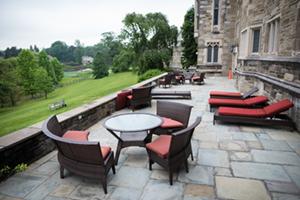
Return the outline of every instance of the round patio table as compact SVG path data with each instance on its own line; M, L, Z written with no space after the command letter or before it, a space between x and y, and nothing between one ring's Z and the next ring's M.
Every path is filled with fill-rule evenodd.
M126 147L133 146L138 146L145 147L145 144L151 141L151 130L152 130L160 126L163 122L162 118L156 115L147 113L126 113L112 116L108 118L104 121L103 126L118 139L118 144L116 153L115 164L117 165L121 149Z

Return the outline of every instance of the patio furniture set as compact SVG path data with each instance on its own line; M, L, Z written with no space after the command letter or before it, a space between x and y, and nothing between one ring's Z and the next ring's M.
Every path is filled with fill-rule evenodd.
M157 101L157 111L156 115L147 113L129 113L111 116L104 121L103 125L111 134L117 138L118 142L116 153L116 157L114 157L114 153L110 146L101 146L100 142L94 142L88 141L89 131L84 131L70 130L65 132L59 123L56 116L52 116L45 121L42 128L43 132L54 141L58 150L58 159L60 166L60 177L64 179L64 169L76 174L92 178L96 178L100 179L105 193L107 193L107 175L111 169L115 174L115 165L117 165L121 149L126 147L137 146L146 148L149 159L149 169L152 170L152 165L154 161L169 171L169 181L172 186L173 182L173 173L179 170L182 164L188 173L188 164L187 160L190 156L193 160L191 140L195 127L201 122L201 117L198 117L192 125L188 126L192 106L173 102ZM153 133L158 136L156 139L152 140Z
M136 113L134 112L116 115L111 116L104 121L103 125L118 141L115 158L111 147L105 146L101 146L99 142L94 142L88 141L89 131L73 131L75 130L64 131L58 121L56 116L52 116L45 121L42 128L43 132L54 141L58 150L58 159L60 166L60 177L64 179L64 169L79 175L100 179L105 193L107 193L107 175L111 168L115 175L115 167L118 163L121 150L126 147L137 146L145 148L148 154L149 170L152 170L152 163L157 163L167 170L169 174L169 184L173 185L173 173L179 170L182 165L188 173L188 158L194 159L192 151L191 140L194 130L198 126L201 121L201 117L197 117L195 121L188 127L192 106L180 103L165 101L157 101L156 114L142 113ZM234 92L216 91L211 91L210 96L209 103L211 111L215 110L213 124L217 121L233 123L237 123L287 127L292 129L295 127L293 122L287 115L282 113L293 107L293 103L289 99L282 100L276 103L268 104L268 98L264 96L253 96L259 89L255 87L244 94ZM132 89L131 91L123 91L117 99L117 107L126 105L121 98L128 100L133 112L136 107L146 104L151 106L151 93L153 86L154 85ZM156 139L152 139L152 135L157 135ZM166 76L164 81L168 80Z
M183 84L187 81L192 84L204 84L205 74L204 72L200 72L194 71L196 72L192 72L182 71L184 72L177 71L173 71L175 72L170 72L164 77L158 80L158 84L159 88L161 86L164 88L171 87L173 83L174 85L178 84Z

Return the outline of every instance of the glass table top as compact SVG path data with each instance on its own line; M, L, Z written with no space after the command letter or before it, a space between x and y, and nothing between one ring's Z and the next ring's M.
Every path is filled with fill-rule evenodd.
M110 130L124 132L128 132L141 131L150 130L157 127L161 125L163 121L162 118L156 115L147 113L124 113L126 114L122 114L109 117L104 123L104 127Z

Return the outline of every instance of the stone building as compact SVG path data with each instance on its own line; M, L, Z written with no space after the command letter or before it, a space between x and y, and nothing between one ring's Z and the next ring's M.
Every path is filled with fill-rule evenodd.
M286 98L292 100L295 105L293 109L289 111L289 115L294 119L299 130L300 130L300 0L195 0L195 29L194 34L198 44L198 60L197 65L200 70L207 70L215 73L220 72L225 76L230 68L234 69L237 88L243 92L256 85L260 89L259 93L268 96L272 102Z

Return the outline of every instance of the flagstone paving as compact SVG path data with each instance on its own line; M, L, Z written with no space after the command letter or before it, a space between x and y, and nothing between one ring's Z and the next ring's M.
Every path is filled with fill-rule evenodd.
M194 161L189 159L189 174L182 168L179 173L174 175L174 184L170 187L168 179L168 174L160 165L154 164L151 172L148 167L147 153L144 148L134 147L122 149L115 175L110 172L108 176L108 193L106 196L99 181L82 177L66 172L64 180L59 178L59 167L55 151L30 165L26 171L19 173L0 183L0 199L7 200L33 199L58 200L66 199L71 200L81 199L86 200L161 200L167 199L178 200L193 200L234 199L239 200L300 199L300 135L296 131L292 132L284 129L230 124L212 124L213 113L209 112L207 101L210 90L216 90L235 91L234 82L222 77L208 77L204 85L192 85L188 84L175 86L165 90L190 90L192 94L192 100L177 100L180 102L193 105L190 123L198 116L202 116L202 122L195 130L192 141ZM90 128L89 141L100 141L102 145L109 145L115 150L118 141L102 126L103 120ZM156 107L156 101L152 100L152 107L142 109L135 112L146 112L155 113ZM124 109L116 113L132 112L128 109Z

